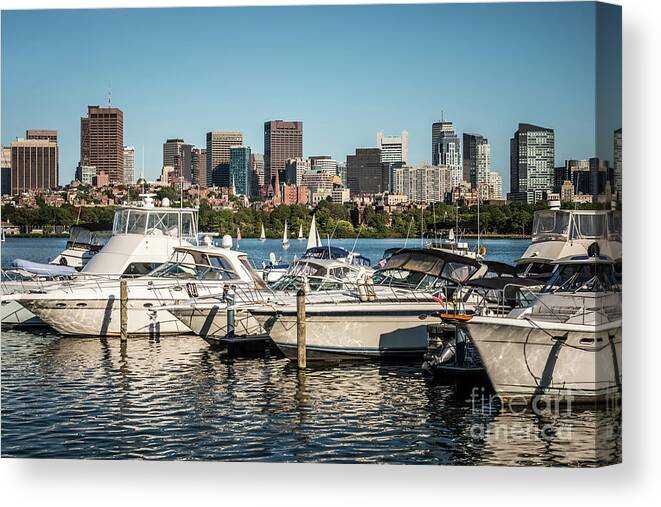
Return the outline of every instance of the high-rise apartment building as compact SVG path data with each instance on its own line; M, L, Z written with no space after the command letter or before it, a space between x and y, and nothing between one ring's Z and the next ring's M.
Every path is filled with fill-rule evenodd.
M7 195L11 194L11 148L6 147L2 147L2 153L0 161L0 195Z
M525 123L520 123L518 128L510 142L510 180L511 194L526 195L527 202L534 203L546 192L551 191L554 187L555 149L554 130Z
M622 128L619 128L614 131L614 151L613 156L614 180L614 189L617 196L617 200L621 200L622 196Z
M488 199L497 200L503 200L502 177L499 172L494 171L490 171L489 175L488 188Z
M398 136L387 136L380 132L377 133L377 146L381 151L381 162L394 163L400 162L404 164L408 163L408 131L404 131Z
M225 187L229 187L230 183L229 167L230 157L230 146L243 146L243 134L239 132L212 131L207 133L206 138L207 183L207 185L211 185Z
M258 189L264 189L264 159L263 154L253 153L252 156L252 169L255 175L256 180Z
M384 171L381 159L381 150L378 148L357 148L354 155L348 155L346 163L347 171L347 183L351 191L352 195L361 194L372 194L381 193L387 190L389 184L387 171Z
M237 194L249 197L257 194L252 187L255 181L251 165L252 158L251 155L251 150L249 146L233 146L229 148L230 154L229 170L230 176L230 185L233 186Z
M297 185L297 186L302 184L303 174L311 170L310 160L303 158L294 158L286 161L285 166L284 182L287 184Z
M196 148L191 149L191 179L194 184L203 187L208 186L207 179L206 149Z
M124 177L123 183L127 185L131 185L135 180L135 146L124 146L123 153Z
M409 166L404 166L394 170L394 194L407 195L409 202L420 203L444 202L447 193L451 191L452 187L452 173L450 167L424 164L413 167Z
M439 121L432 124L432 165L444 165L451 169L452 177L452 182L453 186L459 185L463 178L463 168L462 155L460 147L460 141L452 122Z
M11 143L11 193L16 194L35 189L52 189L58 187L59 170L57 134L52 138L18 139Z
M470 182L472 188L476 188L480 187L484 196L488 195L488 190L487 186L489 182L490 164L491 159L490 146L487 138L479 134L463 133L463 177L464 181Z
M95 166L98 171L103 171L107 174L110 183L122 183L124 179L123 130L123 112L117 108L102 108L98 106L88 106L88 112L87 117L81 117L81 146L80 166Z
M264 123L264 182L267 187L274 184L275 177L275 173L278 172L279 180L283 181L283 173L287 159L303 158L303 122L297 121L270 120Z

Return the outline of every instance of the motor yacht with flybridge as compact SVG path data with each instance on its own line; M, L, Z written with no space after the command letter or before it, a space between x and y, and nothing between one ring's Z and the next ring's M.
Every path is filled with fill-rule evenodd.
M597 245L590 248L590 255L573 256L553 262L555 269L541 293L518 288L519 302L514 309L504 313L484 307L458 324L464 328L478 351L496 393L503 399L526 402L539 398L551 398L570 401L593 401L618 397L621 393L621 347L622 343L621 322L621 286L618 276L617 261L599 254Z
M132 335L146 334L153 336L187 333L191 330L168 311L153 312L157 308L176 304L194 297L203 297L221 293L225 287L243 285L254 289L266 286L249 262L245 253L231 249L231 239L228 235L229 242L223 249L209 244L201 246L176 246L170 260L156 268L147 275L127 280L128 333ZM63 284L57 289L44 294L25 295L21 301L27 308L60 333L65 335L118 336L120 332L120 292L118 280L87 280L69 284Z
M618 262L622 256L622 241L621 212L616 210L584 210L560 209L559 203L552 201L550 209L534 212L531 243L516 264L520 276L546 281L555 268L554 262L567 257L585 255L592 244L597 243L601 254Z
M171 207L168 199L164 197L160 206L156 206L153 198L155 194L142 194L142 204L121 206L116 209L114 216L112 235L105 244L85 265L78 273L73 268L64 266L53 266L46 270L40 269L31 272L24 269L3 272L2 291L2 324L19 325L39 323L33 314L25 309L17 300L21 294L47 293L50 289L55 289L63 282L69 285L88 280L117 279L121 277L133 277L146 274L170 259L175 247L197 244L197 224L198 212L197 208L183 208Z

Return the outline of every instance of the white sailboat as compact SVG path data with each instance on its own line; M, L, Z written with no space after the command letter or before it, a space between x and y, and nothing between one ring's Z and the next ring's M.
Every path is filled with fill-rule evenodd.
M296 239L300 240L304 240L305 239L303 235L303 227L301 222L299 229L298 238Z
M259 239L261 241L265 241L266 239L265 230L262 222L261 227L261 231Z
M236 237L237 243L236 248L238 251L239 247L239 244L242 239L241 234L240 228L238 226L237 228L237 239Z
M285 222L282 244L282 248L286 250L289 248L288 228L288 225L286 220Z
M316 225L316 219L314 214L312 220L308 237L307 245L306 249L315 248L313 247L322 246L320 237L319 236Z

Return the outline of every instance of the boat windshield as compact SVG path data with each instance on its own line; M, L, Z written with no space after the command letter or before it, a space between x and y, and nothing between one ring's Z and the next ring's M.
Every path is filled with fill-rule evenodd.
M412 289L425 290L430 290L446 286L447 281L435 276L422 272L403 269L383 269L376 272L372 277L375 285Z
M571 213L557 210L550 210L548 211L540 211L535 213L533 221L532 238L532 243L536 242L558 240L567 240L569 232L569 226Z
M344 288L344 281L356 271L349 266L337 266L329 268L317 264L313 262L298 261L290 268L289 272L271 285L271 288L275 290L296 290L304 287L307 281L308 288L313 291L332 290L339 290Z
M238 279L239 277L234 271L228 261L222 257L209 255L198 252L193 253L179 251L174 254L172 259L166 263L160 266L150 273L150 277L165 278L211 280L229 281Z
M194 241L197 235L195 210L189 209L175 209L153 208L151 209L120 209L115 214L113 226L113 234L127 234L178 237Z
M613 264L605 263L591 263L583 263L560 265L548 281L542 292L548 293L567 292L610 292L619 290L619 285Z

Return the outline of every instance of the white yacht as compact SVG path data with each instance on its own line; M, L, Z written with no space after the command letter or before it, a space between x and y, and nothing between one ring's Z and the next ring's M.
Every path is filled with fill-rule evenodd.
M152 194L144 194L142 205L136 206L121 206L115 211L112 235L105 244L85 265L78 274L70 268L71 273L58 273L56 277L42 274L31 278L27 272L18 273L20 276L2 280L2 323L16 326L40 323L33 314L19 303L17 295L25 293L44 293L61 285L63 277L75 280L91 279L95 280L137 276L147 274L156 267L169 260L175 247L197 244L197 220L198 210L194 208L174 208L169 206L169 201L165 198L160 207L155 207Z
M614 261L605 257L581 255L554 262L555 270L541 293L524 292L523 304L503 316L490 312L486 315L476 314L460 324L466 329L481 358L494 388L501 398L513 400L529 400L535 397L552 397L579 400L593 400L616 395L621 392L621 290Z
M554 261L572 256L588 255L588 248L596 242L602 254L616 261L622 258L621 212L609 210L572 210L560 209L559 203L551 203L551 209L534 212L531 243L522 256L516 263L520 276L531 278L535 277L545 281L555 268Z
M248 305L267 303L276 299L294 296L299 289L304 288L308 294L342 290L347 285L354 285L362 278L371 274L371 270L339 260L311 258L303 258L294 261L287 273L267 288L263 285L233 287L231 293L213 297L201 297L179 305L164 307L194 332L212 344L218 344L228 333L228 305L235 309L232 335L245 337L265 335L265 331L256 319L241 307Z
M423 355L427 348L427 316L443 311L457 311L471 305L470 293L456 286L467 281L484 275L489 268L474 259L431 249L401 249L389 258L385 266L357 286L357 290L320 292L306 296L306 344L308 359L337 359L351 357ZM292 296L249 308L251 313L265 329L282 352L289 357L296 357L296 298Z
M152 312L158 307L176 304L194 297L202 297L221 293L227 284L256 286L263 283L248 261L246 254L231 249L231 243L229 248L220 248L212 246L187 246L175 247L171 260L161 265L147 275L127 280L128 288L128 333L133 335L146 334L158 336L191 332L189 328L167 311ZM23 295L20 300L23 305L60 333L66 335L105 336L116 336L120 334L120 300L118 280L81 280L63 284L58 289L42 294Z

